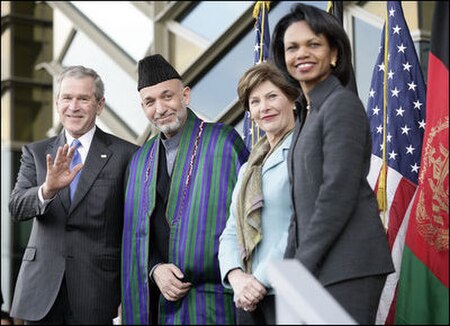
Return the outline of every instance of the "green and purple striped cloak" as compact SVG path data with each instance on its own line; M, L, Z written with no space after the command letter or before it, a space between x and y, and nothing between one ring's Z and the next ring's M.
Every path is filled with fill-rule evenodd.
M235 311L232 292L221 285L218 258L219 237L223 230L229 215L229 209L232 193L240 167L247 160L248 152L241 138L232 127L221 124L205 123L188 110L188 115L181 138L173 170L166 213L166 217L170 226L169 261L179 267L194 285L184 298L176 302L167 301L161 294L159 308L159 324L235 324ZM122 319L124 324L149 324L149 287L148 266L150 217L155 207L156 187L159 146L159 136L155 136L143 145L135 154L130 162L129 175L126 192L122 254Z

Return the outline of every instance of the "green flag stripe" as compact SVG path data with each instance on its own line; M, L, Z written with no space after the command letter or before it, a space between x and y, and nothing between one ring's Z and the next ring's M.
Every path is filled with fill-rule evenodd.
M396 309L395 324L443 324L448 325L449 321L449 294L448 290L413 253L407 246L405 246L403 255Z

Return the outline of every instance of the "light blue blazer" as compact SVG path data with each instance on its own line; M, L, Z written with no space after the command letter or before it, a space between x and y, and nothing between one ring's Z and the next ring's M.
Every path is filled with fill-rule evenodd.
M262 239L253 253L252 260L252 274L270 291L267 293L273 293L266 274L266 269L268 261L282 260L286 247L288 234L288 230L292 213L292 206L291 193L287 165L288 153L292 139L292 133L283 142L270 156L266 161L262 169L262 180L264 204L261 214L262 228ZM222 282L225 287L231 287L226 277L229 271L236 268L244 269L240 256L241 251L239 247L236 230L236 204L237 196L240 190L243 173L247 166L246 162L240 170L237 182L233 192L230 210L230 215L225 228L219 239L220 240L219 253L218 252Z

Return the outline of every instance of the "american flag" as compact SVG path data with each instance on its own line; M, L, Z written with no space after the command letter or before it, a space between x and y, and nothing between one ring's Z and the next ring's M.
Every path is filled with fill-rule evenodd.
M253 16L256 20L255 25L255 31L256 33L254 49L254 65L265 61L269 58L270 36L269 19L268 12L270 8L270 1L257 1L254 7ZM246 111L244 117L244 125L243 127L244 141L248 149L251 150L253 146L265 133L255 125L250 118L248 110Z
M412 200L417 188L422 148L422 143L425 127L425 84L415 48L399 1L387 1L387 19L383 29L379 54L373 71L372 80L367 108L367 113L370 121L372 141L372 155L371 168L368 180L377 194L381 211L381 217L385 226L396 271L388 276L380 301L376 324L392 324L395 312L395 301L405 238L406 228L408 223Z

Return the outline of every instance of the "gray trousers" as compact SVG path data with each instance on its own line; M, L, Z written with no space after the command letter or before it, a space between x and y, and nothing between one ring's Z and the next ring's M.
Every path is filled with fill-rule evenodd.
M330 293L353 318L357 323L365 325L371 325L375 324L376 314L378 308L379 300L387 277L386 273L381 275L377 275L349 280L326 286L326 288Z

